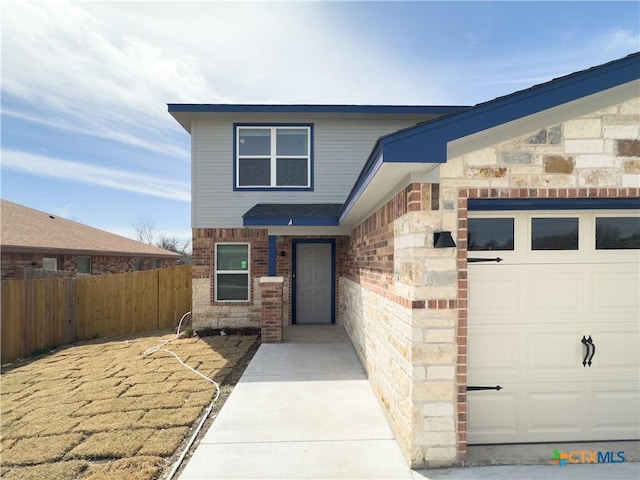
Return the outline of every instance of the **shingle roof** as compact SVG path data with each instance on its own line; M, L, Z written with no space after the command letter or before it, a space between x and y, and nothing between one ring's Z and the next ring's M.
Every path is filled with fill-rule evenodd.
M270 204L262 203L254 206L243 215L244 225L247 226L267 225L274 226L278 225L301 226L317 226L338 225L338 219L337 215L343 204Z
M49 252L57 254L69 253L84 254L129 256L166 257L179 257L179 254L95 228L1 199L0 222L0 245L3 252Z

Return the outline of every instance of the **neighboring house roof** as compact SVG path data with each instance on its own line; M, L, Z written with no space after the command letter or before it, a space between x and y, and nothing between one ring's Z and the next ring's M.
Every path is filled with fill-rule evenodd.
M338 225L338 214L343 204L256 204L243 215L243 226L334 226Z
M173 257L180 258L179 254L95 228L1 199L0 220L1 218L0 245L2 252L32 252L58 254L75 254L117 256Z
M339 114L410 114L445 115L468 108L468 106L434 106L412 105L328 105L306 104L291 104L287 105L279 104L168 104L168 111L183 127L190 134L193 114L205 113L299 113L316 114L320 113Z
M377 141L340 213L340 223L344 221L369 185L376 191L378 186L372 184L373 179L377 174L381 183L389 184L388 171L381 172L383 164L423 164L426 170L432 169L447 161L447 149L450 142L528 116L550 109L569 102L638 80L640 76L640 53L634 53L623 58L552 80L548 82L459 111L382 137Z

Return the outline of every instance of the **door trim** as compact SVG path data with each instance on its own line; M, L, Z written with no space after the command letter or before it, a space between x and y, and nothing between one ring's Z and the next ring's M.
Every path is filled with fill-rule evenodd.
M311 238L297 239L293 238L292 240L292 278L291 276L292 294L291 302L292 310L292 325L296 325L296 318L297 288L295 280L293 276L297 274L296 266L297 248L297 244L325 244L327 243L331 245L331 324L335 324L336 320L336 300L335 296L336 292L336 277L335 273L336 261L336 238L321 238L317 239Z

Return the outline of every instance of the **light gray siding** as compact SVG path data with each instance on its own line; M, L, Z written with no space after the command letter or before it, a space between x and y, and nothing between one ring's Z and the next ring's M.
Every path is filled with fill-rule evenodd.
M203 114L195 119L192 128L192 198L192 224L194 228L242 227L242 215L257 203L344 203L377 138L381 136L432 118L428 115L416 115L292 114L282 115L264 114ZM233 123L313 123L313 153L314 191L233 191Z

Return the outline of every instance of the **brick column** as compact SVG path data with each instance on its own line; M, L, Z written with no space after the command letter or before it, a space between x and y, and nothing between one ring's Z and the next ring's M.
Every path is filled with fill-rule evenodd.
M278 343L283 341L283 277L261 277L260 280L262 308L261 324L261 341L264 343Z

